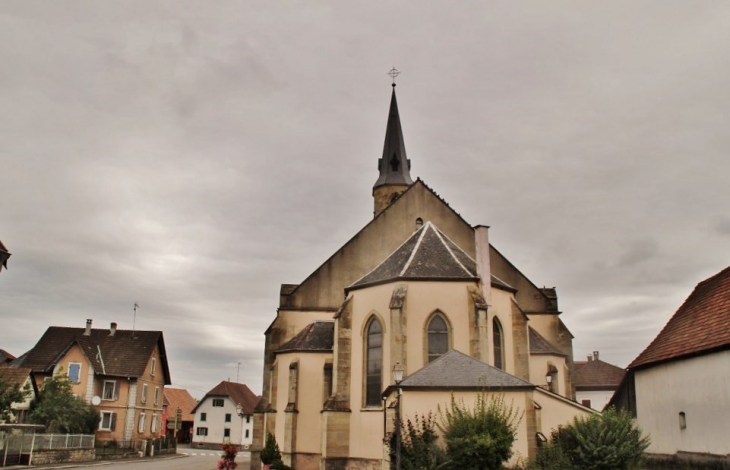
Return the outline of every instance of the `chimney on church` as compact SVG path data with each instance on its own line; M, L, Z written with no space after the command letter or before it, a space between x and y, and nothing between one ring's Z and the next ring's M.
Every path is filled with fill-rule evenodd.
M83 335L88 336L90 336L91 332L92 324L92 319L87 319L86 322L86 327L84 332Z
M395 83L393 89L386 131L384 147L382 156L378 161L379 176L373 188L374 208L374 216L378 215L396 200L413 182L410 175L410 161L407 157L404 142L395 92Z
M114 336L116 332L117 328L117 323L115 322L111 322L110 327L110 332L109 336Z

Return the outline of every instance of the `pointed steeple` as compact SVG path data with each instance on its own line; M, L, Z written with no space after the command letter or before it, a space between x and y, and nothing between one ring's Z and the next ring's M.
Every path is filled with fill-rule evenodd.
M378 160L379 176L373 188L373 195L375 199L375 215L382 211L413 183L410 173L410 160L407 158L395 92L395 83L393 89L382 157Z

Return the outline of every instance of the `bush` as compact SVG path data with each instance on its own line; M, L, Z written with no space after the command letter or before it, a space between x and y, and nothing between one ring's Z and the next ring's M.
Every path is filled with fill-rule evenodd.
M89 434L94 434L98 427L100 416L98 412L82 400L73 395L70 382L66 374L57 374L44 383L44 387L36 401L32 403L28 422L46 425L46 431L53 433Z
M575 469L586 470L632 470L640 468L643 454L650 442L649 438L642 436L641 430L636 427L630 414L624 411L618 411L614 408L610 408L601 415L596 414L586 417L576 417L571 424L553 431L551 435L551 443L542 449L530 468L545 470L551 470L559 467L551 466L558 460L565 462L560 468L567 470Z
M499 470L504 462L512 456L512 447L522 414L512 405L506 405L503 395L488 395L480 392L472 411L461 401L456 401L452 395L450 409L443 411L439 408L441 419L440 428L446 441L448 457L452 468L484 470Z
M404 422L394 423L401 428L401 469L406 470L433 470L446 468L447 462L446 455L437 445L438 436L435 430L436 425L433 413L423 416L415 415L415 423L409 419ZM391 469L395 469L396 461L397 435L394 431L390 436L388 444L391 464Z

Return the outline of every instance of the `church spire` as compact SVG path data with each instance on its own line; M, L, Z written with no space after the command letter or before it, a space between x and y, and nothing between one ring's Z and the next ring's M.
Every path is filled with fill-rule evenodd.
M373 193L375 208L375 215L379 214L413 183L410 174L410 161L407 157L404 142L395 92L395 82L393 87L382 158L378 160L379 176L373 188Z

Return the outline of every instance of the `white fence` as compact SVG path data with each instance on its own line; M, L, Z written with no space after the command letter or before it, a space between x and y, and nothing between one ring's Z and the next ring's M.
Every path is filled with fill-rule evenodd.
M23 462L23 456L29 457L34 451L43 450L78 449L94 449L94 435L66 434L37 434L7 435L3 436L0 433L0 466L12 465Z

